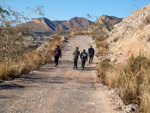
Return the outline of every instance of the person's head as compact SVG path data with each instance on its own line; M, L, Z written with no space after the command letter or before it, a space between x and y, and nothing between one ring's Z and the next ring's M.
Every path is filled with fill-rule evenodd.
M83 52L86 52L85 48L84 50L83 48Z
M91 48L93 48L92 45Z
M57 48L59 48L59 45L57 45Z
M76 51L77 50L80 48L76 47Z

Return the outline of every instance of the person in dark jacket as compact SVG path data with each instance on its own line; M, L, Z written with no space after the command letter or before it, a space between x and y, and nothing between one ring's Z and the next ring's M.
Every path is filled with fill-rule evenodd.
M80 55L81 60L81 64L82 70L84 70L86 61L87 61L88 57L88 55L86 51L85 52L85 48L82 53Z
M73 69L77 69L77 65L79 54L80 56L80 52L77 46L76 49L73 53Z
M88 49L89 62L90 63L88 64L93 63L94 50L92 46L90 46L92 47Z
M58 44L56 49L55 47L54 53L53 51L55 62L55 67L58 67L58 61L60 57L61 59L61 50Z

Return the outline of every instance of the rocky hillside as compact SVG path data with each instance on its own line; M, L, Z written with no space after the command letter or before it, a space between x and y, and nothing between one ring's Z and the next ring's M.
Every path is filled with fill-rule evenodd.
M63 30L78 29L88 29L90 25L92 22L84 18L79 17L76 17L72 18L68 21L52 21L46 18L38 18L30 19L32 20L28 22L21 25L23 26L31 29L31 31L36 32L51 32L59 30Z
M103 15L101 16L100 16L98 20L97 19L96 24L101 24L105 26L108 30L109 31L111 31L112 30L114 25L120 23L122 20L122 18L118 18L114 16Z
M95 23L95 25L94 23L91 27L93 30L94 31L97 33L104 34L106 34L110 32L114 27L114 25L120 23L122 20L122 18L118 18L113 16L103 15L99 17Z
M107 41L109 45L109 55L106 57L109 57L111 60L112 61L122 62L128 58L133 54L134 54L138 55L141 52L145 54L149 57L150 57L150 5L144 7L139 10L134 11L132 15L128 17L127 17L120 23L114 26L114 28L109 34Z

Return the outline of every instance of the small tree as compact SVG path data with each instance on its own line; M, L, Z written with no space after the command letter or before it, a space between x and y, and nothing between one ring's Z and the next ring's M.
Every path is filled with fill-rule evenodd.
M3 9L1 5L0 8L0 62L5 62L6 64L6 68L9 68L9 65L13 59L22 54L23 54L25 47L24 41L23 34L27 33L28 29L24 28L20 26L16 26L17 24L21 24L22 19L23 20L27 20L29 15L33 14L32 13L36 13L43 14L42 8L41 6L35 7L37 8L30 11L32 12L26 16L23 16L25 15L19 13L12 10L8 7L7 9Z

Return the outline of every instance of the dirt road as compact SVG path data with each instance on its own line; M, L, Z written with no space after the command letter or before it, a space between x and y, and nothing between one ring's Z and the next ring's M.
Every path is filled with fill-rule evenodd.
M87 49L91 45L95 46L91 37L87 36L77 36L70 39L67 45L63 48L62 53L63 54L58 68L54 67L54 63L53 62L42 67L38 70L34 71L31 75L26 75L12 81L5 82L0 84L0 113L123 113L117 109L119 107L120 101L113 91L110 91L100 83L96 75L95 66L97 62L97 59L94 59L94 64L87 64L84 71L81 70L80 65L80 59L79 62L79 70L72 70L72 62L73 58L72 54L76 46L78 46L81 52L84 48Z

